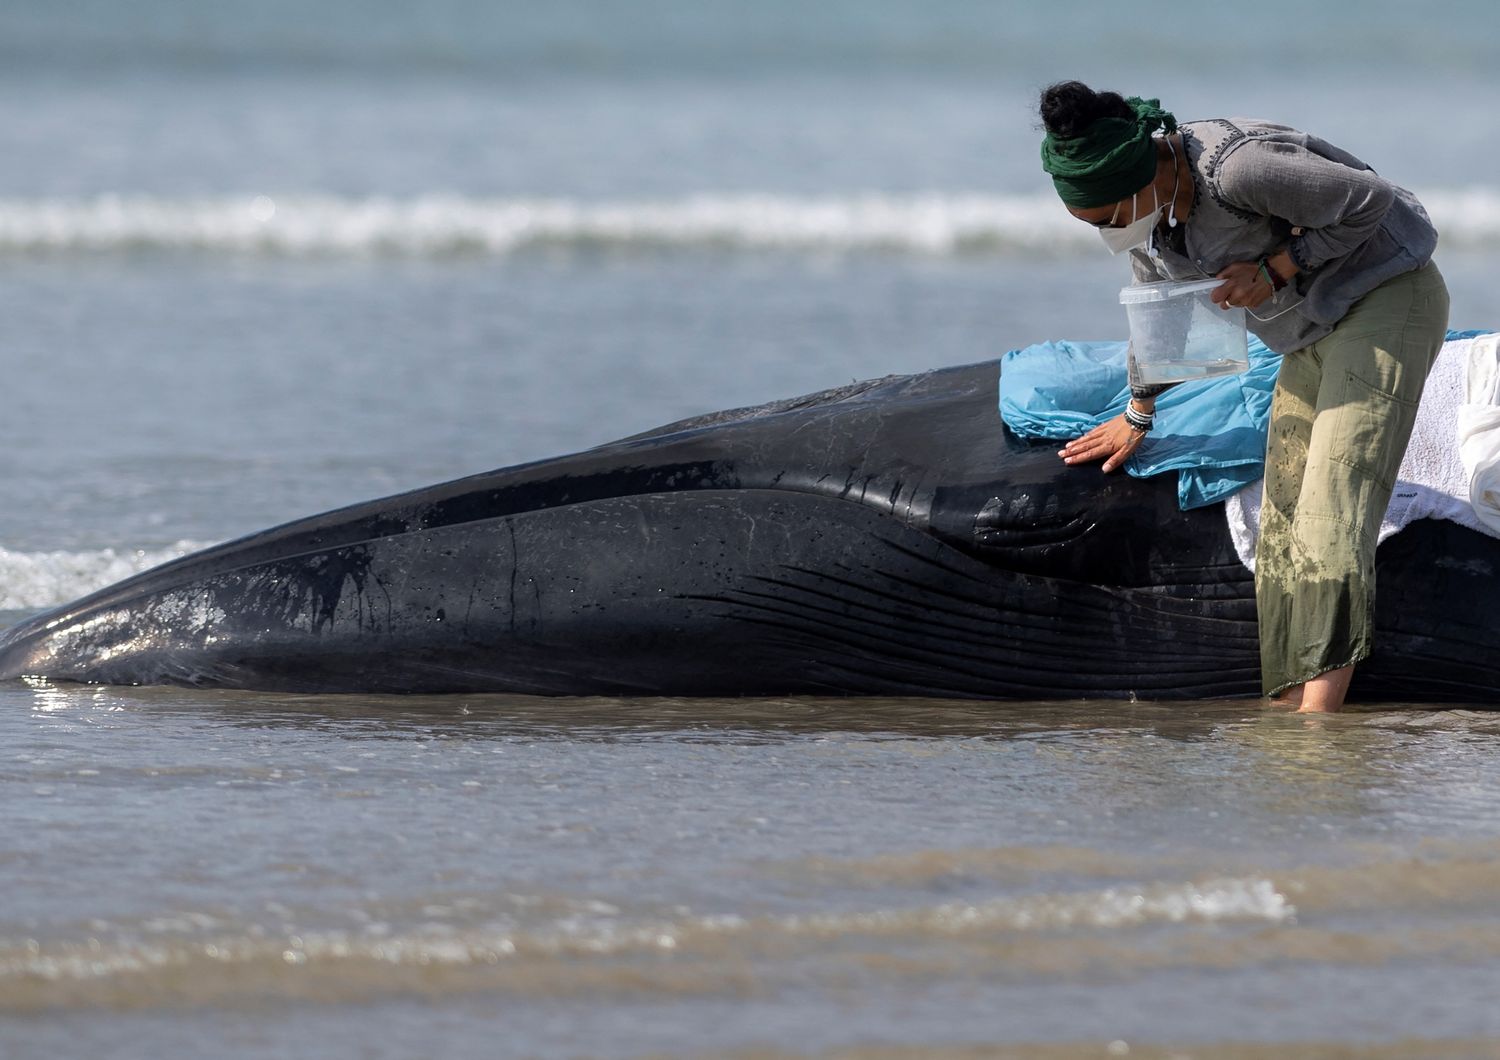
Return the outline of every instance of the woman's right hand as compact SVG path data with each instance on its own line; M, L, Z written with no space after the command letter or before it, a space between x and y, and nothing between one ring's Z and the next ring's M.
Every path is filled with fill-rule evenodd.
M1129 426L1123 414L1098 426L1079 438L1067 443L1059 453L1066 464L1072 465L1104 460L1102 470L1107 473L1117 470L1139 447L1145 435Z

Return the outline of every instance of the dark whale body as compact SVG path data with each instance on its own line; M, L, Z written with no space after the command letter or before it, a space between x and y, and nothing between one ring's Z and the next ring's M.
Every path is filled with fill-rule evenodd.
M1021 442L1002 427L996 409L996 361L852 385L806 397L689 420L570 456L490 472L293 522L171 562L15 627L0 637L0 677L280 690L714 696L859 695L1020 698L1257 696L1260 689L1252 578L1234 554L1220 508L1180 512L1172 475L1144 481L1061 465L1053 444ZM1453 524L1424 521L1395 536L1379 549L1378 652L1358 670L1353 697L1500 704L1500 542Z

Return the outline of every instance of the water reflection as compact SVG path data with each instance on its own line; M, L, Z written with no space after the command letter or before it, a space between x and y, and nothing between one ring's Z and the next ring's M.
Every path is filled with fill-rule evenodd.
M57 685L44 678L23 678L20 683L30 692L32 716L50 716L64 714L70 710L85 711L117 711L125 708L114 701L109 689L99 686Z
M1500 712L1413 704L1370 706L1335 716L1301 715L1263 707L1259 700L1154 702L1088 701L963 701L909 698L807 698L768 699L545 697L498 695L319 695L157 687L96 687L34 681L9 685L38 714L99 710L188 715L215 724L302 728L357 738L385 735L491 739L497 737L594 742L671 739L678 742L745 743L838 734L897 739L978 739L1033 741L1116 735L1194 742L1227 738L1285 764L1339 771L1349 764L1338 760L1360 744L1361 735L1462 731L1486 738L1500 733Z

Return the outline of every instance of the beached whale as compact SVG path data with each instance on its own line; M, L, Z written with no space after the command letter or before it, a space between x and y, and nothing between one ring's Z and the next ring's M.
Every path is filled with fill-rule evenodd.
M507 468L315 516L187 556L23 623L0 636L0 676L123 684L181 684L276 690L718 696L861 695L1022 698L1255 696L1260 691L1252 577L1233 552L1221 506L1181 512L1172 475L1144 480L1061 464L1054 443L1020 441L1003 427L996 409L997 362L854 384L804 397L687 420L578 454ZM1353 698L1500 703L1500 542L1454 524L1422 520L1379 549L1378 650L1355 677Z

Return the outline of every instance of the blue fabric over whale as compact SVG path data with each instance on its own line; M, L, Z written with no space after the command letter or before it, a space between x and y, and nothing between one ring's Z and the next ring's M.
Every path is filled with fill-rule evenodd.
M1126 462L1125 471L1138 478L1177 470L1179 507L1187 510L1218 502L1262 476L1270 407L1281 358L1252 336L1248 346L1249 370L1239 374L1179 384L1157 397L1155 426L1136 453ZM1022 438L1072 440L1122 412L1129 399L1125 341L1095 342L1055 341L1008 352L1001 359L999 402L1002 421Z
M1177 385L1157 397L1155 426L1124 469L1137 478L1177 470L1179 506L1185 510L1215 504L1262 476L1270 407L1281 358L1252 335L1248 343L1249 370L1241 374ZM1119 415L1129 399L1125 341L1091 342L1056 341L1037 344L1005 354L1001 359L999 402L1002 421L1018 435L1028 438L1066 440L1078 437L1100 423ZM1445 342L1491 333L1494 329L1448 330Z

